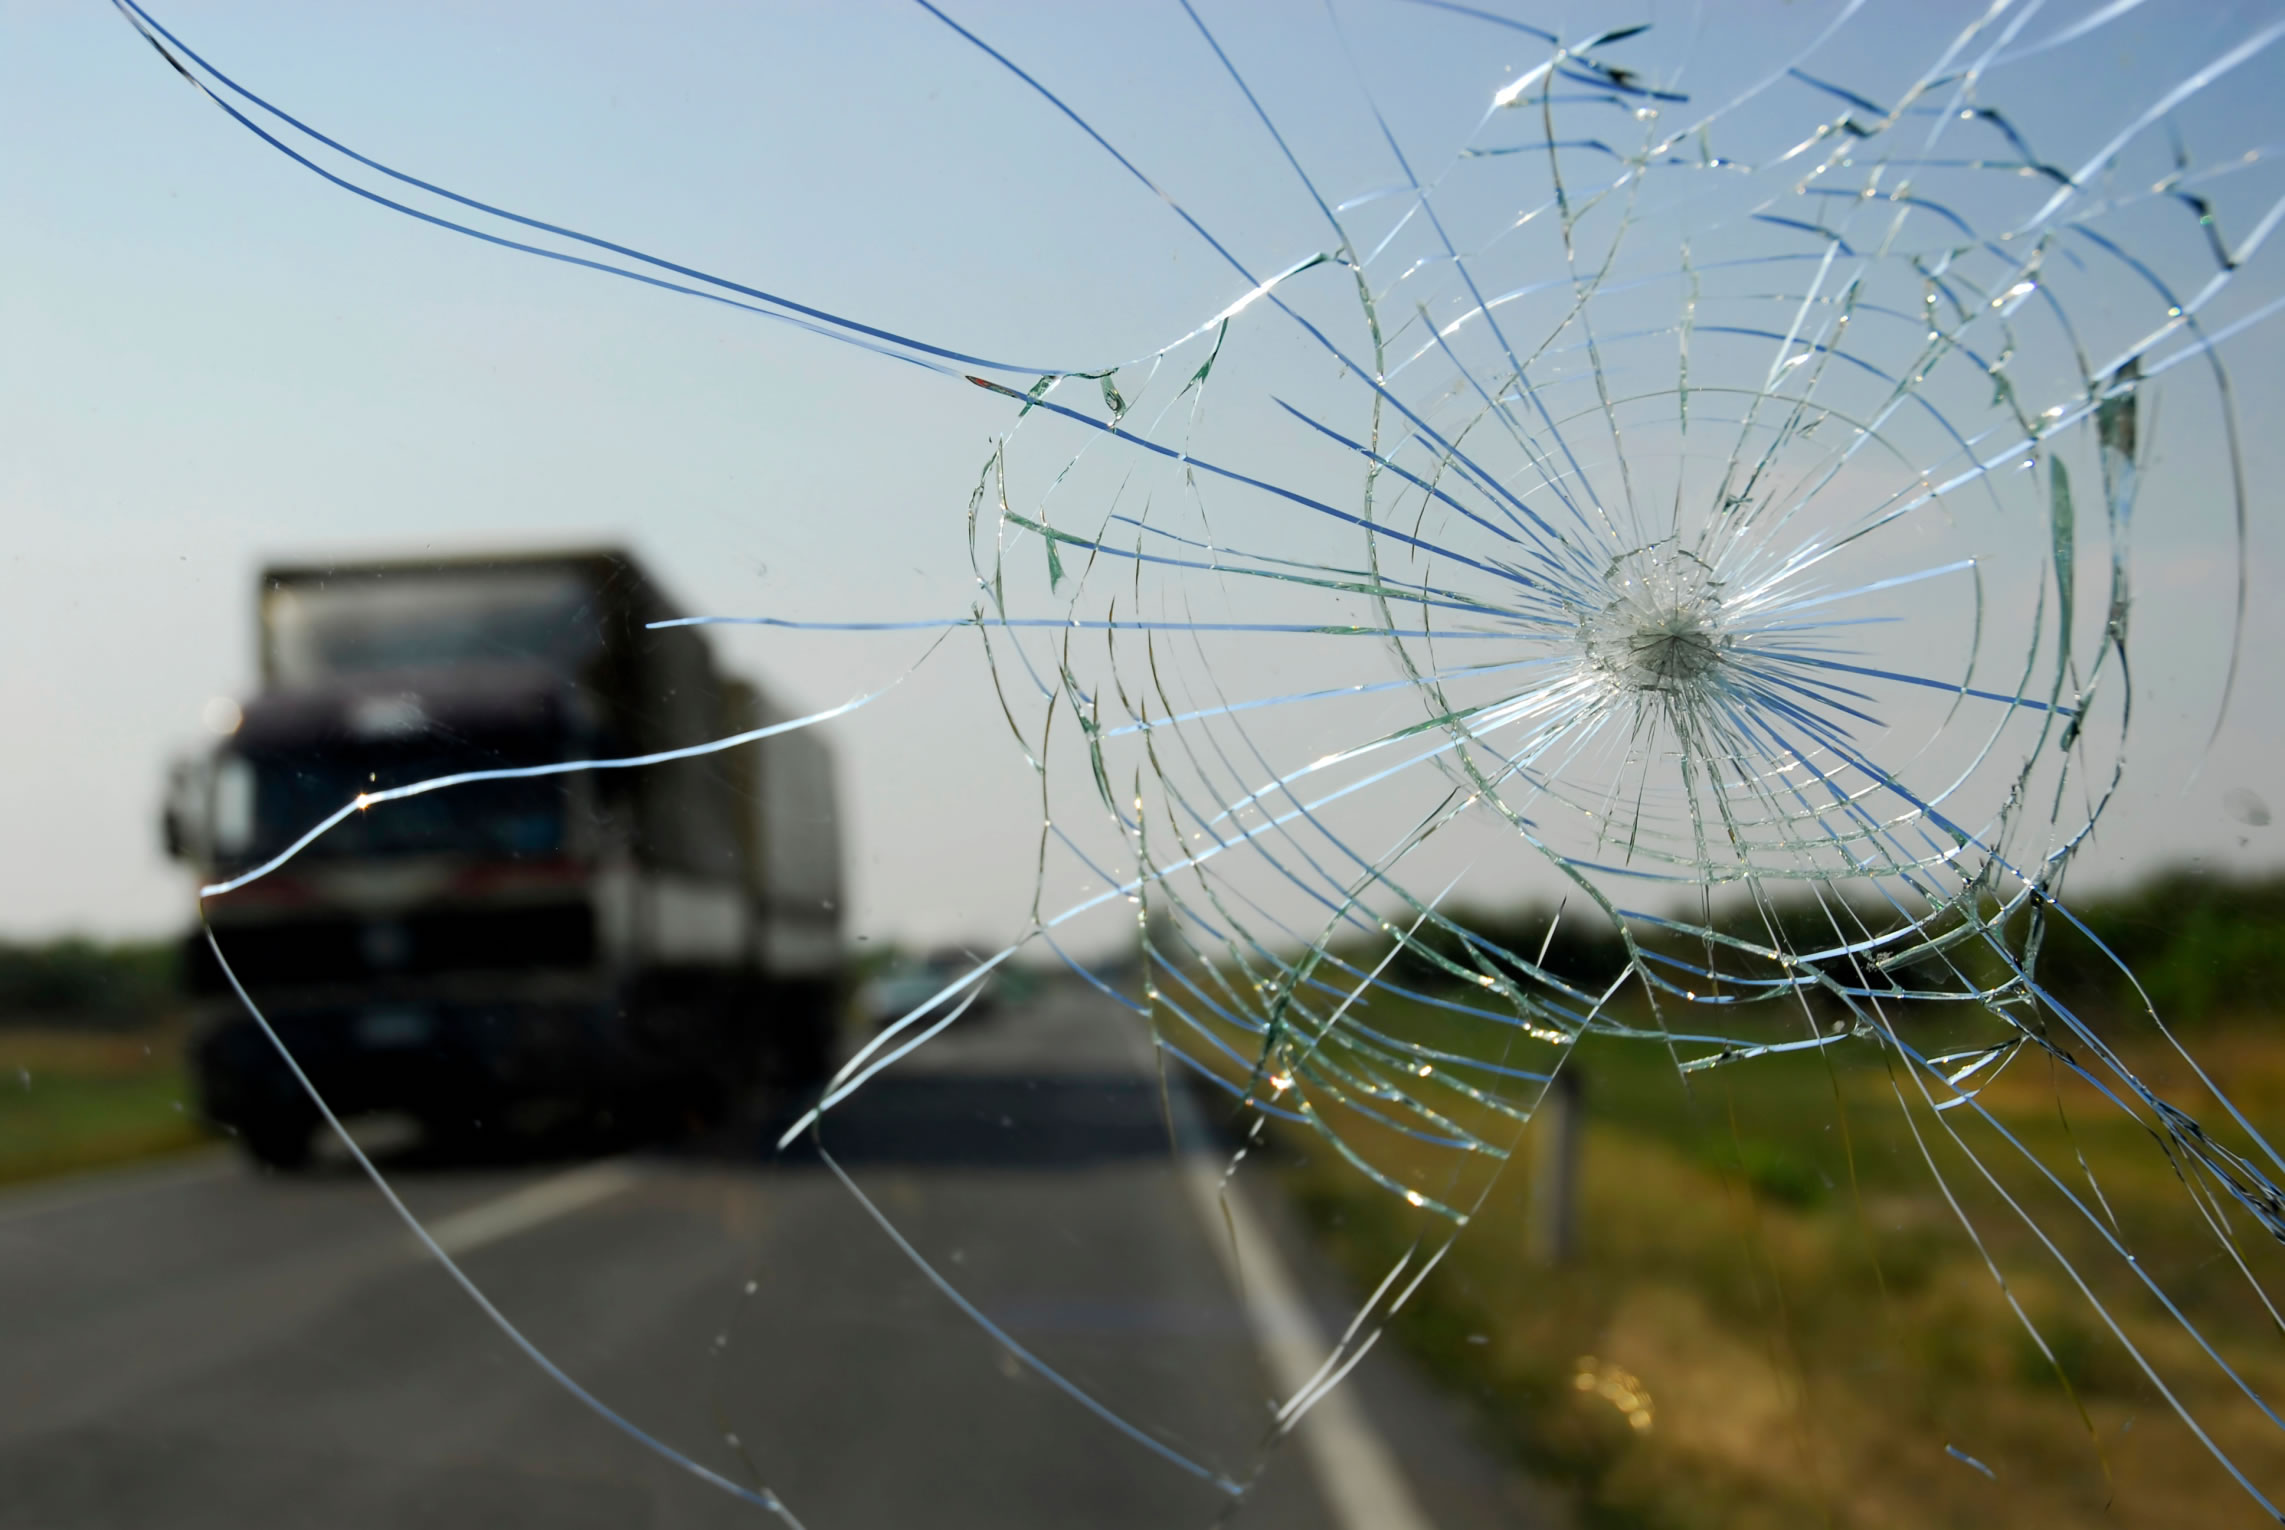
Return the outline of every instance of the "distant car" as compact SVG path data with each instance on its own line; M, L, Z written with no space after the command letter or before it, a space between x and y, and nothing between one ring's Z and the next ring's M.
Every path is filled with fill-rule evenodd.
M862 1011L872 1028L881 1029L901 1019L974 969L979 959L961 950L938 951L920 960L897 960L865 983L861 992ZM994 1006L993 977L983 979L978 993L973 987L952 995L928 1012L927 1020L942 1020L944 1013L975 994L963 1017L963 1022L983 1018Z

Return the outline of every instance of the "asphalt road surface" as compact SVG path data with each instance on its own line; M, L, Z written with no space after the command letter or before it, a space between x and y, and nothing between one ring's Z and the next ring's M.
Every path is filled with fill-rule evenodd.
M833 1113L826 1140L850 1176L913 1248L908 1255L822 1163L774 1156L762 1112L700 1147L591 1163L565 1157L476 1167L424 1163L417 1148L381 1155L393 1186L501 1312L574 1379L637 1425L736 1482L768 1485L809 1530L915 1526L1210 1526L1395 1530L1541 1524L1529 1493L1468 1445L1457 1415L1379 1351L1287 1441L1262 1452L1271 1406L1316 1368L1345 1297L1258 1185L1227 1221L1212 1202L1214 1158L1177 1093L1182 1153L1172 1151L1147 1050L1117 1012L1074 986L1051 985L1036 1001L952 1031ZM290 1178L261 1175L220 1154L0 1198L0 1526L773 1526L769 1514L643 1449L548 1378L500 1332L346 1161ZM1027 1363L1019 1348L1141 1433L1129 1438ZM916 1253L1006 1336L996 1338L926 1276ZM1161 1449L1246 1486L1241 1500L1169 1459Z

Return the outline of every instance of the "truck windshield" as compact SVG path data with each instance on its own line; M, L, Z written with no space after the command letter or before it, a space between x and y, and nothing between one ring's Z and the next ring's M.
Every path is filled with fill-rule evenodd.
M539 661L570 674L601 644L597 609L590 583L570 568L493 569L394 575L384 580L294 581L273 586L263 596L263 629L268 661L277 684L306 685L344 674L494 660Z
M543 778L476 782L395 801L349 817L302 853L315 858L353 858L443 854L482 859L518 859L554 856L566 850L568 778ZM469 767L466 760L405 761L376 776L365 759L306 753L291 756L233 757L225 771L252 788L241 853L248 861L272 856L361 791L438 776Z

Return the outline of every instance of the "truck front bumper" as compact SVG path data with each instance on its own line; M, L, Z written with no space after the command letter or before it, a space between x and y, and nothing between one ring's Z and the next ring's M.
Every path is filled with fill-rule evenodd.
M621 1009L614 996L588 998L483 1002L427 998L281 1007L265 1014L276 1040L241 1009L220 1013L202 1027L192 1047L192 1066L205 1114L221 1124L244 1128L259 1122L314 1113L296 1068L338 1116L397 1109L432 1119L491 1113L522 1101L605 1098L626 1084L636 1060L626 1047Z

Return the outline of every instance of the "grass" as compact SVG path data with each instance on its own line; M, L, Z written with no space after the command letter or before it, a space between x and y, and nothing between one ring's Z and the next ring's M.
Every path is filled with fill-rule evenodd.
M1497 1174L1474 1220L1397 1317L1394 1332L1483 1413L1486 1425L1534 1472L1571 1486L1586 1525L1600 1527L2251 1525L2270 1522L2195 1439L2074 1283L2066 1259L2206 1430L2274 1500L2285 1487L2280 1437L2025 1154L2091 1207L2098 1184L2116 1235L2256 1393L2285 1399L2285 1338L2205 1224L2156 1141L2081 1084L2026 1056L1983 1094L1997 1127L1956 1110L1937 1117L1870 1044L1755 1060L1682 1078L1656 1043L1585 1042L1575 1059L1587 1089L1577 1254L1551 1268L1530 1243L1530 1157ZM1371 1290L1416 1241L1447 1226L1367 1181L1310 1132L1285 1134L1280 1173L1360 1290ZM2285 1047L2266 1018L2202 1028L2194 1051L2272 1141L2285 1121ZM1352 1120L1343 1131L1396 1183L1458 1203L1485 1164ZM2212 1128L2222 1115L2180 1062L2151 1045L2129 1048L2138 1073ZM2232 1219L2240 1254L2272 1291L2285 1273L2285 1254L2241 1214ZM1448 1045L1450 1020L1375 997L1372 1024ZM2005 1292L1939 1187L1931 1156L2007 1283ZM2036 1233L1975 1167L1980 1160L2022 1206ZM2008 1305L2011 1293L2039 1331L2035 1340Z
M186 1150L208 1140L195 1115L177 1027L162 1027L127 1033L47 1028L0 1028L0 1184L19 1182Z

